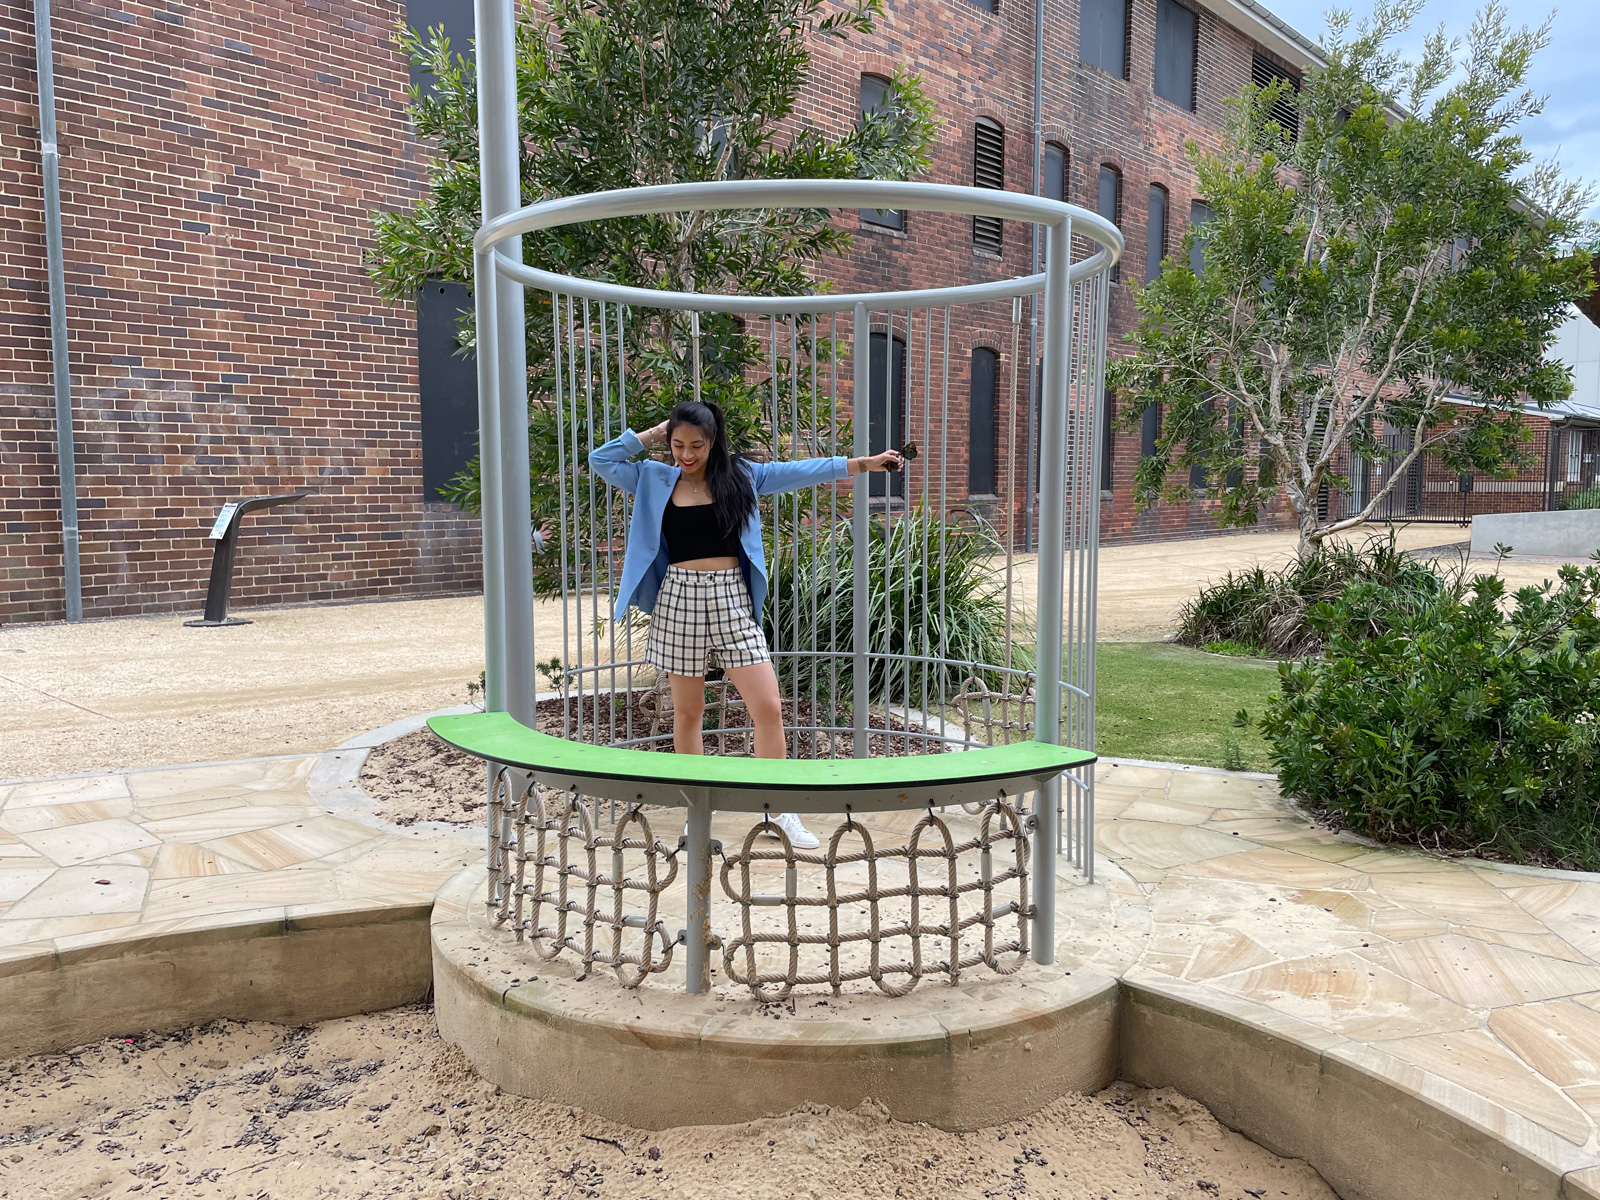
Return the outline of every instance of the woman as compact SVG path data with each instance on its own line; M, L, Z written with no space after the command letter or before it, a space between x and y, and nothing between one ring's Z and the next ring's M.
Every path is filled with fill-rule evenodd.
M754 726L755 756L782 759L787 751L777 679L759 619L768 586L756 497L836 481L866 471L899 470L904 461L897 450L863 458L834 457L758 464L730 452L721 411L713 403L687 402L676 405L667 419L641 436L629 430L589 454L590 467L610 484L636 496L614 615L620 622L631 605L651 616L645 658L669 677L673 702L675 752L703 754L702 730L706 669L712 656L736 687ZM778 817L795 848L810 849L820 844L793 813ZM650 459L631 461L646 450L669 444L674 465Z

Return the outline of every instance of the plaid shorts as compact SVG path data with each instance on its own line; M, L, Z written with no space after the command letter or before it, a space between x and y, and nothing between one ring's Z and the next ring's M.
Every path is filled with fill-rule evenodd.
M750 599L740 568L704 572L670 565L656 599L649 626L645 652L646 661L669 674L703 678L709 665L735 668L771 661L765 637L752 616Z

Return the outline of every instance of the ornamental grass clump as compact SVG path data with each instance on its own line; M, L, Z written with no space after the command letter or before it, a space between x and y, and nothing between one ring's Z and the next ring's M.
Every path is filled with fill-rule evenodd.
M1231 654L1243 648L1261 657L1298 658L1317 652L1322 639L1307 615L1319 603L1336 600L1351 585L1359 581L1393 588L1419 598L1440 595L1452 582L1427 563L1412 559L1399 549L1392 533L1370 537L1360 547L1332 543L1273 572L1259 566L1244 571L1230 572L1186 603L1180 613L1179 643L1209 650L1221 642Z
M1600 623L1594 612L1600 593L1600 567L1561 567L1558 584L1521 588L1507 606L1504 581L1490 575L1428 595L1400 586L1358 583L1308 615L1324 646L1321 657L1280 665L1281 694L1270 700L1259 727L1268 740L1283 792L1365 835L1448 851L1485 853L1508 860L1593 870L1600 867L1600 779L1596 767L1600 746Z
M1003 573L995 569L1003 547L989 530L952 522L918 507L887 523L875 517L869 524L867 555L868 649L875 656L870 669L871 698L934 705L958 692L971 675L998 691L1005 677L997 670L964 671L932 660L1029 670L1034 666L1034 628L1013 609L1009 663L1007 652L1007 606ZM814 552L809 537L770 552L773 606L766 615L765 629L774 647L822 652L778 664L786 686L798 694L842 695L851 688L850 655L853 650L853 531L847 518L818 530ZM1022 691L1024 682L1013 676L1012 690Z

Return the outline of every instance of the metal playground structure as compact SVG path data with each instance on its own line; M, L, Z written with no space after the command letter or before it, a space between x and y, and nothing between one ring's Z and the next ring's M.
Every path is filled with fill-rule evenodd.
M1053 961L1057 854L1092 878L1095 616L1103 375L1110 272L1124 246L1116 226L1078 207L1023 194L942 185L854 180L734 181L644 187L520 205L511 6L481 5L477 49L484 219L475 246L486 636L486 713L433 719L438 735L490 763L488 915L548 959L566 953L635 987L682 957L689 992L707 989L712 954L720 947L725 976L770 1000L799 985L867 980L896 995L924 978ZM764 619L783 696L790 760L748 759L749 724L727 683L708 683L707 757L672 755L666 683L643 660L643 630L610 618L631 499L590 473L588 452L646 417L635 387L639 338L687 336L693 394L702 386L701 317L735 315L766 361L745 375L761 380L767 452L790 458L918 447L908 469L763 501L772 589ZM524 261L521 235L565 225L650 214L787 208L913 210L1036 224L1045 244L1043 271L985 284L865 294L723 295L641 289L551 272ZM963 429L969 354L977 331L1009 341L1009 402L996 402L994 494L974 500ZM1037 468L1017 426L1017 333L1025 298L1043 295ZM538 448L561 498L538 569L545 599L536 601L529 411L559 444ZM955 570L974 572L996 636L974 643L946 587ZM799 853L766 817L780 811L835 815L815 854ZM526 322L531 299L554 350L547 384L530 398ZM921 811L905 845L881 846L858 818L869 813ZM1038 558L1020 554L1026 483L1037 474ZM747 834L726 849L711 837L712 812L752 814ZM738 928L713 929L712 887L721 855L720 885ZM670 931L662 905L675 883L685 894L682 933ZM559 605L560 636L535 643L536 608L552 628L551 605Z

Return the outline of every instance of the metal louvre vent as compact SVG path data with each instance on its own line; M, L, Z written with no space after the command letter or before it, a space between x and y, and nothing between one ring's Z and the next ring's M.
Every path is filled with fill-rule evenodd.
M1259 89L1268 86L1280 79L1289 81L1292 92L1299 93L1300 83L1292 74L1256 53L1253 57L1252 68L1252 81ZM1279 95L1271 111L1271 116L1287 133L1291 140L1297 138L1299 129L1298 111L1291 94Z
M975 125L974 152L974 187L1000 190L1004 189L1004 132L1000 126L989 120L980 118ZM974 216L973 221L973 244L977 248L999 254L1003 245L1003 221L997 217Z

